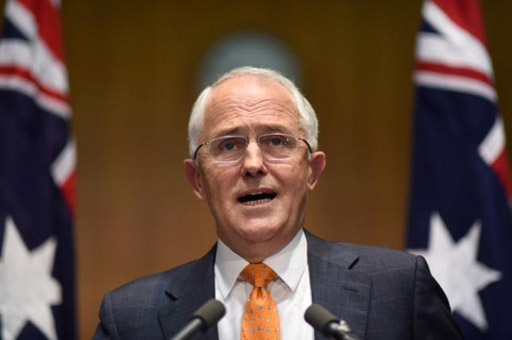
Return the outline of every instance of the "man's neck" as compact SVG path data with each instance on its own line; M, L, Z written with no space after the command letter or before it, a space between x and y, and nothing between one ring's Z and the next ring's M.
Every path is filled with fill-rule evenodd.
M231 250L250 263L258 263L262 262L267 258L277 253L291 242L297 234L303 228L299 228L296 232L286 239L277 241L278 240L266 240L263 242L258 242L243 244L233 244L227 240L223 239L219 234L219 239L221 239Z

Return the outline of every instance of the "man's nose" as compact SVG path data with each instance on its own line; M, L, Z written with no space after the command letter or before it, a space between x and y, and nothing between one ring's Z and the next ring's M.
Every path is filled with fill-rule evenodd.
M259 146L257 142L248 142L247 148L245 152L245 156L243 160L243 172L245 176L251 176L263 175L267 173L267 170L264 162L263 155Z

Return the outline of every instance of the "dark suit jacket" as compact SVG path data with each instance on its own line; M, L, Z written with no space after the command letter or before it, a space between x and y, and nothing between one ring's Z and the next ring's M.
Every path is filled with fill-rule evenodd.
M334 314L345 320L361 339L389 340L408 339L463 339L460 331L453 319L445 295L431 275L424 259L407 253L386 249L324 241L306 232L308 247L308 260L313 302L324 306ZM100 322L93 339L167 339L179 331L188 321L191 314L204 303L215 296L214 279L214 266L216 246L202 258L159 274L144 277L121 287L105 295L100 312ZM205 339L218 339L218 328L214 327L198 338ZM315 332L315 339L326 339L320 334Z

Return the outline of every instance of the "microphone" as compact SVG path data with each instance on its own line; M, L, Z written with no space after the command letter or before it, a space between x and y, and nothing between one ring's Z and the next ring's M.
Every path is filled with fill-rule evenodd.
M199 332L205 332L209 328L214 325L224 316L226 311L224 305L219 300L211 299L203 305L196 311L192 315L190 320L186 326L170 340L184 340L188 339L194 335Z
M305 311L305 320L316 330L320 332L324 335L339 340L359 340L359 338L353 334L347 323L334 315L329 311L320 305L318 304L313 304Z

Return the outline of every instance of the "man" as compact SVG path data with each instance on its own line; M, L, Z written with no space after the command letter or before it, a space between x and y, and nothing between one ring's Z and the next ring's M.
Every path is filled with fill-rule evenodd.
M305 231L305 207L309 191L314 189L325 167L325 154L317 150L318 125L314 110L291 82L276 72L264 69L245 67L227 73L202 92L194 105L189 124L190 158L184 161L186 175L196 195L207 202L215 222L218 239L216 246L202 258L166 272L142 278L106 294L100 312L101 321L95 335L95 339L156 339L169 338L184 326L193 312L209 299L215 298L226 304L226 316L202 337L210 339L324 339L303 320L304 310L313 303L318 303L348 322L354 333L363 339L461 339L460 331L454 322L445 295L431 276L424 259L397 251L323 241Z

